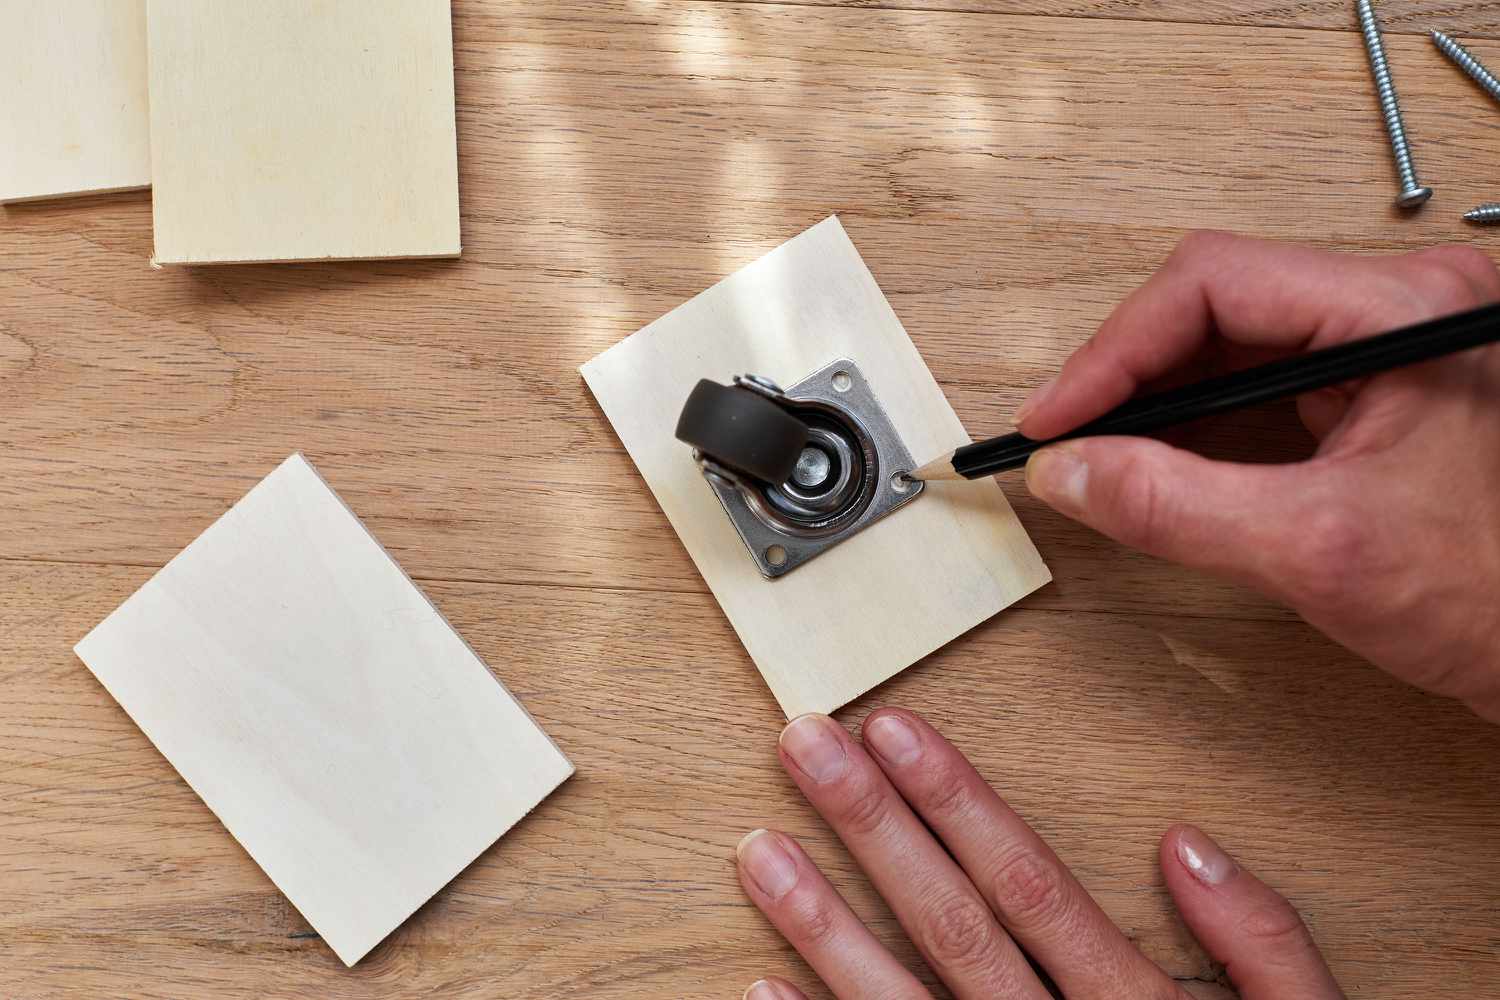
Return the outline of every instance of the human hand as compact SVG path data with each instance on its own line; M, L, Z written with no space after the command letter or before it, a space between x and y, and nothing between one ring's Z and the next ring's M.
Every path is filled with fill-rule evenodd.
M1026 953L1068 1000L1189 1000L1189 994L1131 944L1042 840L996 794L962 754L919 717L902 709L882 709L865 719L863 746L825 715L802 715L783 731L779 752L784 768L851 851L925 959L958 1000L1044 1000L1051 995ZM1188 927L1228 972L1245 1000L1344 1000L1305 926L1291 904L1237 865L1201 831L1184 825L1167 831L1159 851L1166 883ZM796 843L784 834L757 829L737 849L740 879L747 894L840 1000L917 1000L931 995L873 936ZM752 985L745 1000L804 1000L804 993L785 979L771 978Z
M1500 349L1491 346L1300 397L1299 414L1319 443L1314 458L1291 465L1253 465L1211 461L1157 441L1123 437L1081 439L1044 449L1032 457L1026 475L1032 493L1061 512L1135 548L1257 588L1292 607L1316 628L1395 676L1429 691L1461 699L1480 715L1500 723L1500 430ZM1058 378L1033 394L1016 415L1019 430L1037 440L1058 435L1101 415L1147 386L1217 352L1231 362L1255 362L1356 339L1500 300L1500 273L1483 252L1461 246L1440 247L1401 256L1365 257L1337 254L1216 233L1191 234L1158 272L1109 316L1095 337L1068 360Z

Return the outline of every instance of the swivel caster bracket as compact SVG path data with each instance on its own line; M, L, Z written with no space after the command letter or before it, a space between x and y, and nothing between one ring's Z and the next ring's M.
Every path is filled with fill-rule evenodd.
M779 578L920 496L927 484L903 478L916 465L857 364L840 358L785 390L765 378L751 375L735 377L733 387L702 380L690 395L678 424L676 437L691 445L705 477L764 577Z

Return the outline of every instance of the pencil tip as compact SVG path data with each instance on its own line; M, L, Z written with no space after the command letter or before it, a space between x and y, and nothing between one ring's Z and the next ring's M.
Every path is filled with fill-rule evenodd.
M953 469L953 459L955 452L951 451L912 471L903 474L903 479L914 482L923 482L936 480L957 479L963 478Z

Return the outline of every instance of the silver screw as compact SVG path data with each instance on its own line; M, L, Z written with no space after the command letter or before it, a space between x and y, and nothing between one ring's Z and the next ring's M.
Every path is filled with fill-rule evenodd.
M1493 225L1500 224L1500 203L1486 203L1478 206L1464 215L1465 220L1475 223Z
M1475 57L1464 47L1456 41L1442 32L1434 30L1431 34L1433 41L1441 52L1448 57L1495 99L1500 100L1500 81Z
M1370 0L1357 0L1357 8L1362 32L1378 93L1381 108L1390 139L1401 186L1396 202L1397 206L1407 209L1419 207L1432 196L1432 190L1419 184L1412 160L1410 147L1377 20Z

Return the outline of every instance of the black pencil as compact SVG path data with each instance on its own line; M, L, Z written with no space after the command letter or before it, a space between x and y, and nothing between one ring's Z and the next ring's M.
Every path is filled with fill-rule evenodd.
M1037 441L1016 432L962 447L908 474L911 480L976 479L1023 466L1034 452L1058 441L1104 435L1145 435L1201 418L1305 393L1500 341L1500 303L1329 348L1309 352L1127 402L1099 418L1055 438Z

